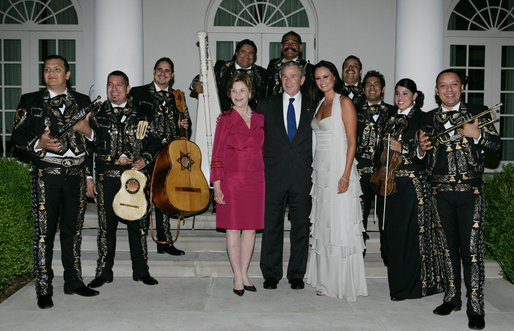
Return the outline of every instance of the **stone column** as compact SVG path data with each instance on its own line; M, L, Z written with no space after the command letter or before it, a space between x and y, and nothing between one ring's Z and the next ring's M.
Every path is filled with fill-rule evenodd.
M397 0L396 49L395 76L395 81L393 85L399 80L403 78L411 78L416 82L418 89L425 94L425 104L422 109L427 111L437 107L434 96L435 79L438 73L443 70L444 58L443 49L445 25L444 19L443 0Z
M95 40L94 63L94 77L95 83L93 96L101 95L105 101L106 95L106 87L107 75L114 70L120 70L126 73L129 78L129 82L131 86L137 86L143 84L143 25L142 0L95 0Z

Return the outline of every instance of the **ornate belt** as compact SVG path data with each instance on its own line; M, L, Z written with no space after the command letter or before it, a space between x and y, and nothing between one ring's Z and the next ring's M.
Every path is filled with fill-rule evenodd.
M86 157L81 157L75 158L67 157L61 158L44 156L41 160L41 161L49 163L58 165L66 168L80 165L84 162L85 158Z

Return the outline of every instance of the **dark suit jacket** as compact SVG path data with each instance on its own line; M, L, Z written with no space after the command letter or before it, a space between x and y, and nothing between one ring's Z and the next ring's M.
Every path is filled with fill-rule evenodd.
M267 99L258 105L258 111L264 114L265 118L265 134L264 153L266 190L277 191L291 190L295 192L309 193L311 188L312 158L312 134L311 123L314 113L314 109L310 104L309 99L302 93L302 106L299 124L297 131L292 143L289 140L284 123L283 112L282 94L278 94Z

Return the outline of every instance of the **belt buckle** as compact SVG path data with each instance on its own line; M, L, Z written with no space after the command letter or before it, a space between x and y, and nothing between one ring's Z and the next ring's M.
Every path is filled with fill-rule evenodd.
M73 159L69 158L63 158L61 162L61 165L68 168L68 167L72 167L74 164L75 163Z

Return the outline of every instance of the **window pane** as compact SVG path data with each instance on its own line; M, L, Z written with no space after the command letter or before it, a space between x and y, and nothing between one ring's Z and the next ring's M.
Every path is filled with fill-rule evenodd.
M60 55L67 59L67 61L75 61L76 59L75 46L75 40L59 40L59 55Z
M504 140L502 142L503 149L502 147L502 152L501 159L504 161L514 161L514 141L508 140L510 141Z
M483 90L484 88L484 70L480 69L470 69L468 75L468 89L471 90Z
M5 75L4 82L5 80L5 85L21 85L21 64L5 64Z
M454 67L455 66L466 66L466 46L464 45L451 45L450 56L450 66Z
M504 93L502 93L501 96L501 101L503 105L501 109L502 114L514 114L514 93L508 93L510 94Z
M234 55L234 42L232 41L217 41L216 44L216 60L220 60L227 61L231 60L233 55Z
M5 105L4 109L6 109L15 110L20 100L21 94L21 88L5 88Z
M483 67L485 64L485 46L470 46L469 49L469 66L474 66Z
M467 102L471 104L476 104L483 105L484 103L484 94L482 93L468 93L468 100Z
M49 55L57 54L56 45L56 41L54 40L39 40L39 61L42 61Z
M75 86L76 84L76 65L74 64L70 64L70 77L69 81L72 86Z
M4 40L4 61L21 61L21 40Z
M15 112L5 112L5 122L6 132L8 133L12 133L13 129L14 120L15 116Z
M44 64L42 63L40 64L39 65L39 71L38 76L39 74L39 85L41 86L45 86L44 78L43 74L43 70Z
M514 66L514 46L503 46L502 49L502 67L508 67L513 68Z
M501 77L501 90L504 91L514 91L514 70L502 70Z

